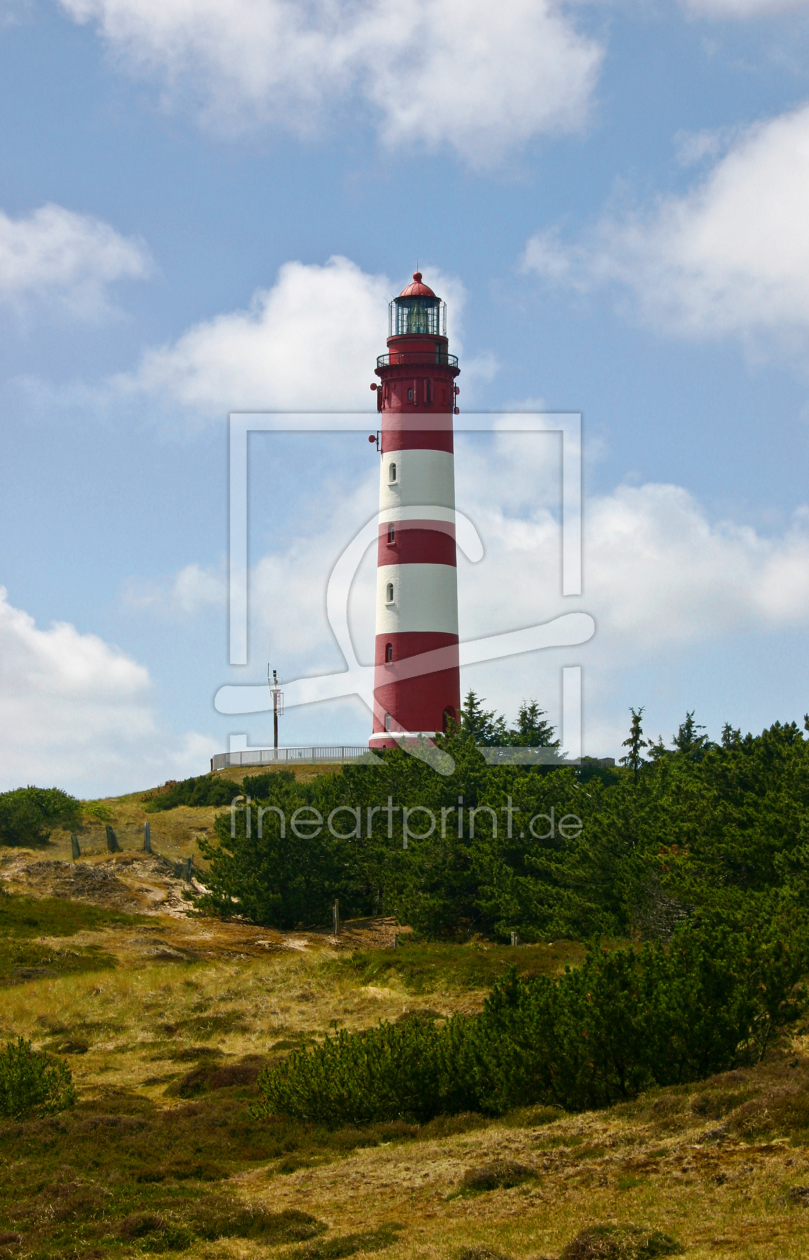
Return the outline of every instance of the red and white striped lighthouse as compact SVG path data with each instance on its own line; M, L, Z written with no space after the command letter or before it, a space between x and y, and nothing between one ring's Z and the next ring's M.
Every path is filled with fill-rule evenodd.
M381 417L381 450L374 690L375 706L371 747L393 747L402 736L434 735L446 729L448 719L456 717L460 706L453 432L458 358L447 353L446 306L415 272L412 281L389 306L388 353L377 359L377 402Z

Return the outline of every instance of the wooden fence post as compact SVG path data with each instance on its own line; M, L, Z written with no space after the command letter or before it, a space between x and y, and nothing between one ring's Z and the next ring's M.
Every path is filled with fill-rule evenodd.
M121 852L120 847L114 829L107 823L105 827L106 835L106 839L108 852L112 853Z
M71 834L71 841L72 859L75 860L80 857L80 848L78 838L76 834Z
M144 840L143 849L145 853L152 853L150 830L150 822L146 821L144 824Z

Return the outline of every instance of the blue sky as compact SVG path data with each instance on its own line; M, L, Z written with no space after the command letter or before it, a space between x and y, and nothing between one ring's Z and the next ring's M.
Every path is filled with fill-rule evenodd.
M462 412L527 410L580 411L584 417L585 581L580 600L558 598L558 450L552 438L467 437L458 443L459 504L479 526L486 558L459 568L462 639L518 628L576 608L594 615L597 635L574 659L584 667L585 752L619 755L631 705L645 705L648 734L668 738L690 708L716 737L724 720L748 730L801 717L808 707L809 517L806 471L809 442L809 2L805 0L605 0L567 4L519 0L503 9L475 0L329 2L93 0L0 4L0 403L4 423L0 478L0 697L1 787L52 782L86 795L125 790L202 770L234 732L265 744L267 719L223 717L212 704L220 684L261 679L269 656L287 679L342 666L323 608L332 563L376 506L375 451L349 435L257 434L250 443L251 662L231 668L227 639L228 411L370 411L374 356L385 349L387 303L417 264L448 302L451 345L461 356ZM522 697L537 698L558 721L560 651L469 669L462 681L512 716ZM283 718L283 742L364 742L369 716L355 700L292 710ZM351 618L359 657L371 651L373 557L367 556L352 591Z

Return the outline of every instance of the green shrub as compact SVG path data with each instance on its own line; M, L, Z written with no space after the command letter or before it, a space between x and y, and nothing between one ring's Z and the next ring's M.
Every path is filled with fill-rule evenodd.
M255 809L249 837L244 812L237 815L232 837L229 811L224 811L207 851L209 908L239 905L239 913L271 927L328 922L336 898L345 918L384 913L408 924L423 937L465 940L476 933L508 942L515 931L524 943L601 936L669 939L679 923L696 912L718 912L748 923L768 918L774 909L791 919L809 914L809 742L795 724L775 725L753 738L726 729L721 746L706 743L689 717L669 750L658 744L634 769L488 764L475 746L489 738L475 723L492 724L482 710L469 727L439 740L456 764L446 778L401 750L389 750L376 765L345 765L340 772L294 782L285 772L262 772L238 785L207 777L155 793L153 808L193 802L197 790L241 793L280 809L288 822L300 807L318 810L325 824L318 840L295 840L287 850L270 813L259 836ZM324 820L342 806L357 809L363 835L352 835L350 814L337 819L344 838L330 836ZM437 826L430 832L428 814L416 814L424 837L404 836L404 806L432 810ZM527 707L517 739L540 744L542 718ZM459 831L458 798L463 797L464 817Z
M395 1026L383 1021L377 1028L358 1035L341 1030L316 1048L292 1052L280 1065L265 1069L257 1079L265 1101L254 1110L257 1115L284 1115L335 1126L398 1119L423 1122L441 1113L474 1109L474 1093L464 1089L464 1081L455 1058L464 1040L465 1020L457 1016L441 1030L431 1021L415 1018Z
M208 775L194 777L181 781L167 784L144 797L147 812L158 812L170 810L179 806L229 806L235 797L249 795L254 799L262 797L282 779L294 783L294 774L290 771L277 771L270 773L245 778L241 787L232 781Z
M525 982L514 974L494 986L480 1019L473 1024L470 1047L480 1107L496 1113L533 1102L556 1103L569 1110L604 1106L633 1097L650 1084L673 1085L693 1081L761 1058L774 1031L797 1014L800 1002L791 992L807 963L804 947L766 940L751 933L694 925L680 931L667 949L658 943L607 953L591 946L583 965L555 982L544 976Z
M201 854L208 860L205 882L209 892L196 903L201 909L223 914L236 912L256 922L283 929L326 921L337 896L346 917L352 912L352 900L344 895L345 867L344 844L326 833L303 841L289 824L301 802L292 772L281 772L265 777L272 778L275 788L273 804L283 817L272 811L262 820L259 838L257 809L251 805L251 825L248 833L245 808L232 818L229 809L218 816L214 825L215 843L202 836L198 842ZM246 778L244 787L251 789L253 781Z
M282 1115L334 1125L401 1118L423 1122L436 1115L470 1111L500 1114L520 1105L555 1104L571 1111L603 1106L634 1097L650 1084L670 1085L691 1082L761 1057L774 1031L797 1015L802 1001L792 991L806 964L806 949L737 932L696 925L680 931L668 949L658 944L608 953L591 946L583 965L555 981L544 976L521 980L515 970L495 984L479 1017L455 1016L442 1026L420 1018L354 1035L342 1030L315 1048L296 1052L258 1077L264 1100L258 1114Z
M212 778L208 776L195 777L166 786L149 799L146 806L147 812L157 812L166 811L182 805L209 806L229 804L237 793L236 786L230 781Z
M0 937L28 938L64 936L71 936L79 932L90 931L112 924L135 926L144 921L140 916L130 916L117 911L55 897L36 898L6 893L0 886Z
M17 1042L7 1041L4 1051L0 1052L0 1116L16 1119L55 1113L73 1105L76 1099L71 1073L66 1064L32 1048L31 1043L19 1036Z
M279 789L295 787L296 779L293 771L285 769L268 771L264 773L246 776L242 782L241 792L255 800L262 800L271 798Z
M77 829L81 824L81 805L75 798L58 789L41 789L29 786L0 794L0 844L11 846L37 846L46 843L54 826Z

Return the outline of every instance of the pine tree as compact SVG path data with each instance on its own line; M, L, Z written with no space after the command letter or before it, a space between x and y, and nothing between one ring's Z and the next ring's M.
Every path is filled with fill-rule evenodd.
M505 742L507 737L505 719L493 711L485 711L482 706L483 701L471 689L467 694L461 712L461 723L464 734L472 738L477 746L497 746Z
M704 753L710 745L708 736L698 732L704 732L706 728L696 723L694 719L694 711L688 711L683 723L679 726L677 734L672 738L677 752L690 756L692 760L700 760Z
M540 709L536 701L528 702L524 700L519 709L517 726L508 731L506 741L509 745L532 748L537 747L558 748L560 744L559 738L554 739L555 729L544 717L546 711Z
M643 734L641 721L644 708L642 707L637 710L630 708L632 719L629 737L621 746L629 748L628 754L619 760L633 771L633 778L637 781L639 771L644 763L641 750L649 746L647 741L643 739Z

